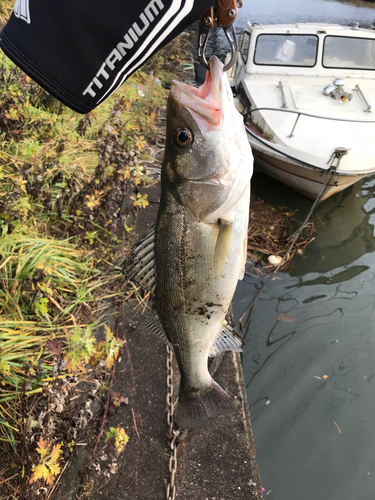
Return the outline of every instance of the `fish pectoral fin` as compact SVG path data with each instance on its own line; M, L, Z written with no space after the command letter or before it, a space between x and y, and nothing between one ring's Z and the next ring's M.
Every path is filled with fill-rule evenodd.
M144 320L141 325L147 333L151 333L158 336L166 345L173 347L172 343L168 339L165 333L158 314L154 309L151 309Z
M219 222L219 232L217 238L215 250L214 261L215 270L218 275L221 275L232 244L233 224L223 218Z
M155 260L156 228L155 223L140 241L133 246L130 253L127 257L122 265L122 271L126 279L133 282L142 288L149 290L153 295L155 288L156 273Z
M236 331L236 330L228 325L222 327L222 329L219 333L212 346L209 353L209 357L214 357L222 352L227 351L231 351L242 352L242 348L244 344L244 341L240 335Z
M201 390L180 388L176 421L180 429L189 429L198 427L204 423L207 419L234 411L238 406L238 402L234 401L214 380L211 380L211 384L207 387Z

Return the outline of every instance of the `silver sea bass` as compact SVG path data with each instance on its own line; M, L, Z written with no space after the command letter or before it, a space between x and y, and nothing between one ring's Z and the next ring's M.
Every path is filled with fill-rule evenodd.
M211 378L208 369L208 357L216 355L225 350L241 351L242 340L225 320L238 280L243 278L247 252L247 232L253 159L241 116L235 108L229 83L221 62L215 56L211 61L204 85L198 89L173 80L167 108L167 124L166 145L161 177L162 191L160 205L156 223L133 249L124 264L125 276L151 291L153 296L153 309L145 321L145 328L156 333L174 348L181 375L177 420L181 428L196 428L209 418L236 409L235 401Z

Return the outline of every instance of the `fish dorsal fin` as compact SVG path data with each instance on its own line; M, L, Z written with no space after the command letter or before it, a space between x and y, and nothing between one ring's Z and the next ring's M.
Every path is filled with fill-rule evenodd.
M122 270L126 279L135 283L143 289L148 289L153 295L155 288L156 273L155 266L155 248L156 236L155 223L147 232L142 239L133 246L130 253L125 260L122 266Z
M209 357L214 357L221 353L225 351L232 351L241 352L244 342L242 338L236 331L236 330L228 325L223 326L220 332L214 342L210 350Z
M150 312L146 316L144 320L141 325L147 333L151 333L158 336L167 345L173 347L171 343L168 339L165 333L157 312L152 308Z

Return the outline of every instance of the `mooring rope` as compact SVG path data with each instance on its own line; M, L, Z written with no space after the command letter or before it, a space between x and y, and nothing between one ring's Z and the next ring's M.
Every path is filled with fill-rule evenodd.
M332 179L340 163L342 156L346 153L339 150L335 150L328 162L330 166L327 172L327 178L304 221L299 228L294 234L292 241L279 264L274 269L269 276L267 281L264 284L250 304L245 310L235 324L236 326L240 326L241 331L245 331L244 339L246 338L251 320L254 305L263 293L275 275L288 258L293 248L312 215L317 205L320 201L325 192L328 185ZM243 325L242 320L248 315L246 322ZM335 159L338 162L334 165Z

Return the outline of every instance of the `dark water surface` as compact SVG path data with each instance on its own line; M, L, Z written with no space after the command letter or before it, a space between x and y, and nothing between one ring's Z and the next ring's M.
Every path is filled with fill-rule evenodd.
M294 257L291 267L272 282L255 306L243 358L243 363L261 476L266 500L375 500L375 494L375 210L375 177L371 177L320 204L317 210L315 239L307 248L303 256ZM237 24L244 26L248 20L266 23L305 21L332 22L349 24L358 21L363 27L375 23L375 4L371 2L343 2L316 0L246 0ZM255 190L267 201L290 208L299 208L299 218L303 219L311 205L310 201L260 173L254 178ZM247 306L259 287L259 280L247 276L237 289L235 297L235 317ZM216 37L214 49L225 51L225 38Z

